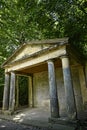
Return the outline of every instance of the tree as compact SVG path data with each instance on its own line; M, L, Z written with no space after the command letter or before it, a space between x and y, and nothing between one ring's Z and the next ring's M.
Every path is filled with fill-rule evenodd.
M71 44L78 48L80 52L85 55L86 58L87 52L87 5L87 1L85 0L65 0L40 0L39 5L39 10L37 14L37 19L40 27L44 35L44 37L48 38L57 37L65 37L65 36L69 37L70 41ZM51 29L51 33L50 31Z
M87 38L87 4L86 0L61 0L28 0L30 1L24 0L12 0L4 1L6 0L1 0L0 22L1 26L0 31L0 36L1 44L3 44L6 46L8 46L9 50L13 51L18 45L33 39L44 39L51 38L64 37L66 36L70 38L70 42L76 46L78 49L78 47L82 49L79 50L82 51L83 49L83 53L85 53L87 49L86 50Z

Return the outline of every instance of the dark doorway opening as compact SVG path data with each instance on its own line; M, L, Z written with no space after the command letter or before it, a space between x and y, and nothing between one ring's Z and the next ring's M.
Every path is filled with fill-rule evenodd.
M28 77L21 76L20 75L18 80L19 82L19 86L18 84L19 88L19 107L22 106L28 106Z

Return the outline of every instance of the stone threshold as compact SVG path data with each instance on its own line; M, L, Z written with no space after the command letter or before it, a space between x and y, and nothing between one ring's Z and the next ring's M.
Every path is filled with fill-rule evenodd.
M72 126L77 127L80 123L81 122L77 119L78 120L69 120L69 119L65 117L63 118L49 118L49 123L57 124L64 125Z

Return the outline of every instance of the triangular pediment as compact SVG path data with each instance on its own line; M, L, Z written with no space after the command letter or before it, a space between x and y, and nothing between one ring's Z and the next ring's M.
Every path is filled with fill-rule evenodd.
M50 45L43 45L37 44L39 45L33 44L35 45L31 44L32 45L29 44L25 44L27 45L23 46L18 50L20 51L17 51L10 57L9 58L5 64L5 65L8 64L12 63L13 62L17 61L21 59L23 59L35 53L37 53L37 52L42 50L46 48L49 48Z
M52 46L55 46L55 44L60 45L66 43L67 43L68 39L67 41L67 38L63 39L54 39L56 40L53 39L49 40L32 42L24 44L17 49L3 64L2 67L3 67L12 63L16 61L19 61L21 59L26 59L26 57L28 57L34 54L35 53L36 53L43 50Z
M24 45L26 46L22 48L19 53L18 53L13 57L11 62L13 62L27 57L35 53L37 53L37 52L42 50L46 48L49 48L49 45L40 45L30 44L32 45L26 44L28 45Z

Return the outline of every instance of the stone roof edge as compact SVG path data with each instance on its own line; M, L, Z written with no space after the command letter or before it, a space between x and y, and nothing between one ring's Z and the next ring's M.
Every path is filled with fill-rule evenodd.
M66 42L67 43L69 39L70 38L67 37L63 38L50 39L39 40L31 41L30 41L25 44L58 44L64 42L65 43Z
M15 50L13 54L9 57L7 59L1 66L2 69L6 64L7 64L9 60L11 60L14 55L15 57L15 54L19 52L21 50L27 45L29 44L29 45L33 44L31 45L36 44L59 44L60 46L64 44L68 43L69 38L67 37L63 38L50 39L42 40L30 41L19 46L17 50Z

